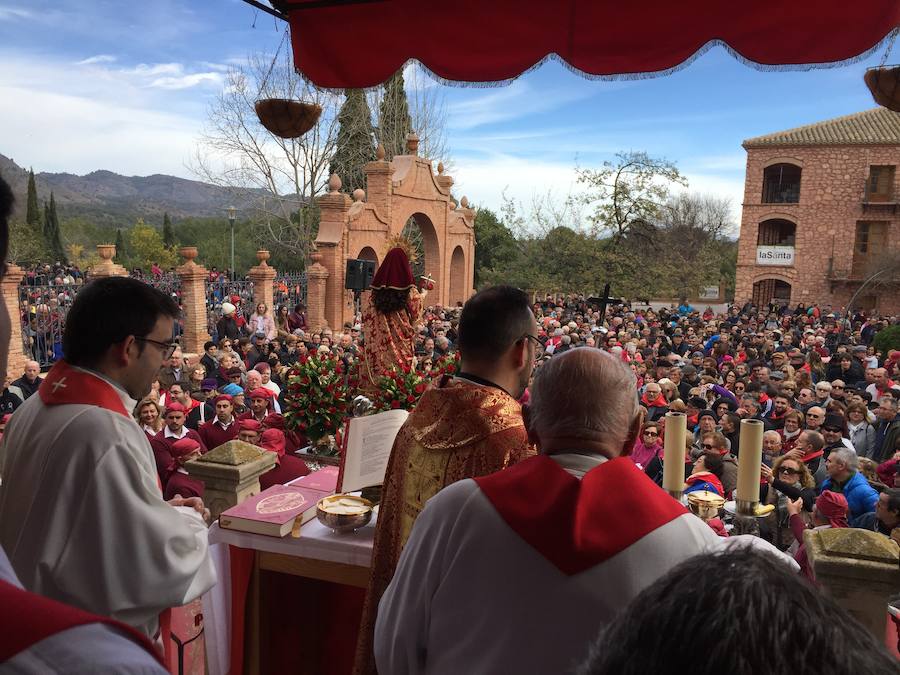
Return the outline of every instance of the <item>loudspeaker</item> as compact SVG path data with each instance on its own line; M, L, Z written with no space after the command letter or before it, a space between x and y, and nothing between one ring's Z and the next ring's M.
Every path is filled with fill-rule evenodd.
M345 279L345 289L356 291L364 291L370 288L375 272L375 262L370 260L362 259L347 259Z

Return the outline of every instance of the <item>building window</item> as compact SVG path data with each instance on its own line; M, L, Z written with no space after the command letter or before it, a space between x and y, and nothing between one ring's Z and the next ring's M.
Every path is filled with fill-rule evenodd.
M763 188L762 203L799 203L799 198L802 169L796 165L784 163L778 163L765 168L763 179Z
M895 172L895 166L888 165L870 166L869 177L866 184L866 201L875 202L885 202L892 201Z
M783 306L789 304L791 297L792 289L791 284L781 280L771 279L763 279L754 283L752 289L752 303L759 309L765 308L772 304Z
M794 246L796 235L796 225L789 221L781 219L770 219L760 223L758 229L757 246Z
M877 259L886 248L889 223L882 221L862 221L857 223L854 246L852 266L852 276L856 278L862 278L873 272L872 268Z

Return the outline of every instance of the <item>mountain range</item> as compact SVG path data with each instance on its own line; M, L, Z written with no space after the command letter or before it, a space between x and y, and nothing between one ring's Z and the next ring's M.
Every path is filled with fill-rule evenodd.
M240 206L262 192L254 190L232 190L202 182L161 174L146 176L125 176L103 169L81 176L68 173L35 173L35 180L40 202L48 200L52 190L61 218L85 217L100 225L121 227L131 225L140 217L150 223L161 224L165 212L175 219L191 217L225 217L228 205ZM14 216L23 218L27 192L28 170L18 165L13 159L0 154L0 175L11 185L17 201Z

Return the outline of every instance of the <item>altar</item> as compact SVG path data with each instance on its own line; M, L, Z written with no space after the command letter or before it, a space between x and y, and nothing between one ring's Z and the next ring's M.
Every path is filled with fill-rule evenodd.
M302 526L300 536L279 538L224 529L214 522L209 531L210 554L216 565L219 581L203 598L203 604L208 671L212 675L270 672L273 660L282 662L296 652L296 661L290 669L295 673L349 673L361 609L370 569L376 515L370 524L352 533L336 533L314 519Z

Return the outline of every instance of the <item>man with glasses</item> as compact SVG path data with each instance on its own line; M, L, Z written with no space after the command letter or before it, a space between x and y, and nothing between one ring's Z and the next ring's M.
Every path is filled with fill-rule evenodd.
M480 291L467 301L460 314L458 344L461 370L453 378L445 378L435 387L427 390L396 436L386 473L373 548L372 569L357 649L357 670L365 673L374 672L372 641L379 600L392 577L402 550L416 519L428 500L450 483L489 474L512 465L534 454L527 437L518 400L523 394L531 376L535 359L542 345L537 337L537 324L524 291L507 286L496 286Z
M712 454L721 457L723 463L721 481L725 492L724 497L729 498L732 492L736 487L737 483L737 458L728 450L728 441L723 433L716 432L704 435L701 441L701 449L704 454Z
M162 368L159 373L159 380L161 389L168 391L171 386L176 383L182 385L185 389L190 390L190 382L188 370L185 366L182 351L176 344L170 349L166 367ZM169 348L169 344L165 342L167 350ZM171 343L171 339L167 342Z
M159 614L197 598L215 583L215 572L209 557L203 502L198 498L164 501L150 444L145 434L130 415L137 402L148 394L164 360L173 356L172 332L180 308L165 294L135 279L113 277L94 280L80 289L67 317L63 341L64 359L53 366L40 390L19 409L4 434L0 499L0 541L26 589L123 621L150 638L159 638Z
M815 393L816 405L826 409L831 400L832 385L826 381L821 381L815 385Z
M824 407L820 407L816 405L807 409L806 414L806 428L807 430L820 432L825 420L826 411Z

